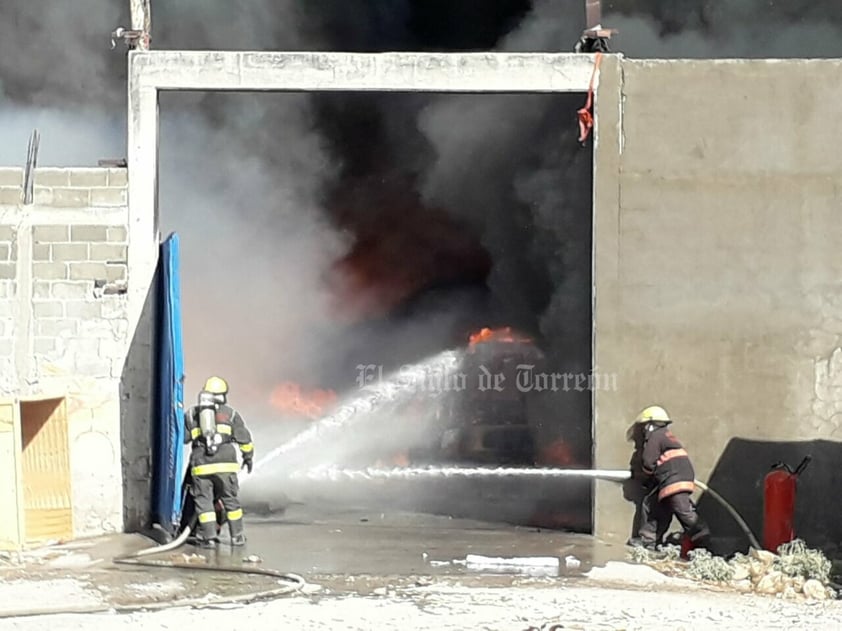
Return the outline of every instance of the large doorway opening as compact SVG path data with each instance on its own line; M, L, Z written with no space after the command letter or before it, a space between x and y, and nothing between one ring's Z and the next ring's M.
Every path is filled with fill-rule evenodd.
M21 435L22 505L24 516L24 544L35 545L50 541L60 541L73 538L73 522L68 427L65 398L20 401Z
M450 465L591 467L592 444L591 377L592 371L592 150L577 143L576 113L585 94L287 93L166 93L161 93L160 227L180 234L181 272L187 406L207 375L221 373L230 381L232 401L253 428L262 454L311 426L336 403L359 388L362 366L385 375L454 347L464 351L465 388L449 397L421 398L395 411L381 426L353 429L341 440L341 455L332 444L309 460L350 467ZM516 479L475 481L441 480L412 485L354 487L312 481L298 491L309 502L391 505L468 517L590 531L592 485L584 481ZM481 381L486 373L505 374L503 388L484 388ZM405 430L429 426L433 415L440 423L430 432Z

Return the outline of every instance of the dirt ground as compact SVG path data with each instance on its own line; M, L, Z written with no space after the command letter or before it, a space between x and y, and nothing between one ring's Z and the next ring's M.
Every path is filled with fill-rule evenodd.
M623 589L578 585L489 588L436 584L393 591L380 595L299 595L272 602L225 609L197 610L178 609L152 613L51 616L0 621L0 629L27 631L60 631L78 628L94 631L197 628L211 624L216 628L274 631L278 629L340 629L345 630L392 629L413 630L439 629L443 631L471 629L505 630L550 629L556 624L565 629L599 630L640 629L702 630L709 629L821 629L842 628L842 605L837 601L814 604L799 604L768 598L701 591L692 592L659 590Z

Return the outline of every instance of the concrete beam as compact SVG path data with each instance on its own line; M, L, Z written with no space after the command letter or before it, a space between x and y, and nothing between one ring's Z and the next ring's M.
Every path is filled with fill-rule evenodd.
M587 92L593 73L594 59L591 55L564 53L378 53L204 51L135 51L130 54L130 82L141 88L147 87L164 90L239 91L415 91L438 92Z
M130 321L133 327L139 321L157 259L158 92L162 90L183 91L406 91L476 93L523 93L586 92L592 82L595 89L599 84L599 73L594 74L595 55L568 53L375 53L207 51L133 50L129 53L128 111L128 139L129 267Z

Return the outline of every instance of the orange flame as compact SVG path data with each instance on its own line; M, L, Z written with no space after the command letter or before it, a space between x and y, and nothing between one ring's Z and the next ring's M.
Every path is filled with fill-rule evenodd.
M519 342L531 342L532 340L526 337L516 334L511 327L505 327L498 329L491 329L486 327L475 333L470 335L469 340L469 345L473 346L479 343L490 342L506 342L510 343Z
M276 409L286 414L313 419L322 417L337 399L336 395L332 390L317 389L306 391L300 385L290 382L285 382L277 386L271 393L270 402Z
M402 450L390 455L390 456L383 458L379 458L375 461L373 466L377 468L387 467L400 468L410 467L411 462L408 450Z
M537 461L539 465L548 466L573 468L577 468L581 465L576 459L573 450L570 445L560 439L555 441L540 451Z

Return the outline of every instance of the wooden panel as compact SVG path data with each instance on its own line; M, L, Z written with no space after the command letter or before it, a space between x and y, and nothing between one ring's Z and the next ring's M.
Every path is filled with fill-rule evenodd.
M14 427L16 415L16 403L10 402L0 402L0 504L3 508L3 519L0 519L0 549L7 550L16 550L20 548L19 518L18 511L17 442Z
M73 536L72 519L71 480L66 409L63 398L33 402L23 402L21 406L23 497L25 519L26 543L33 543L49 539L68 540Z
M72 511L69 507L65 509L26 509L26 543L31 544L51 540L66 540L72 538Z

